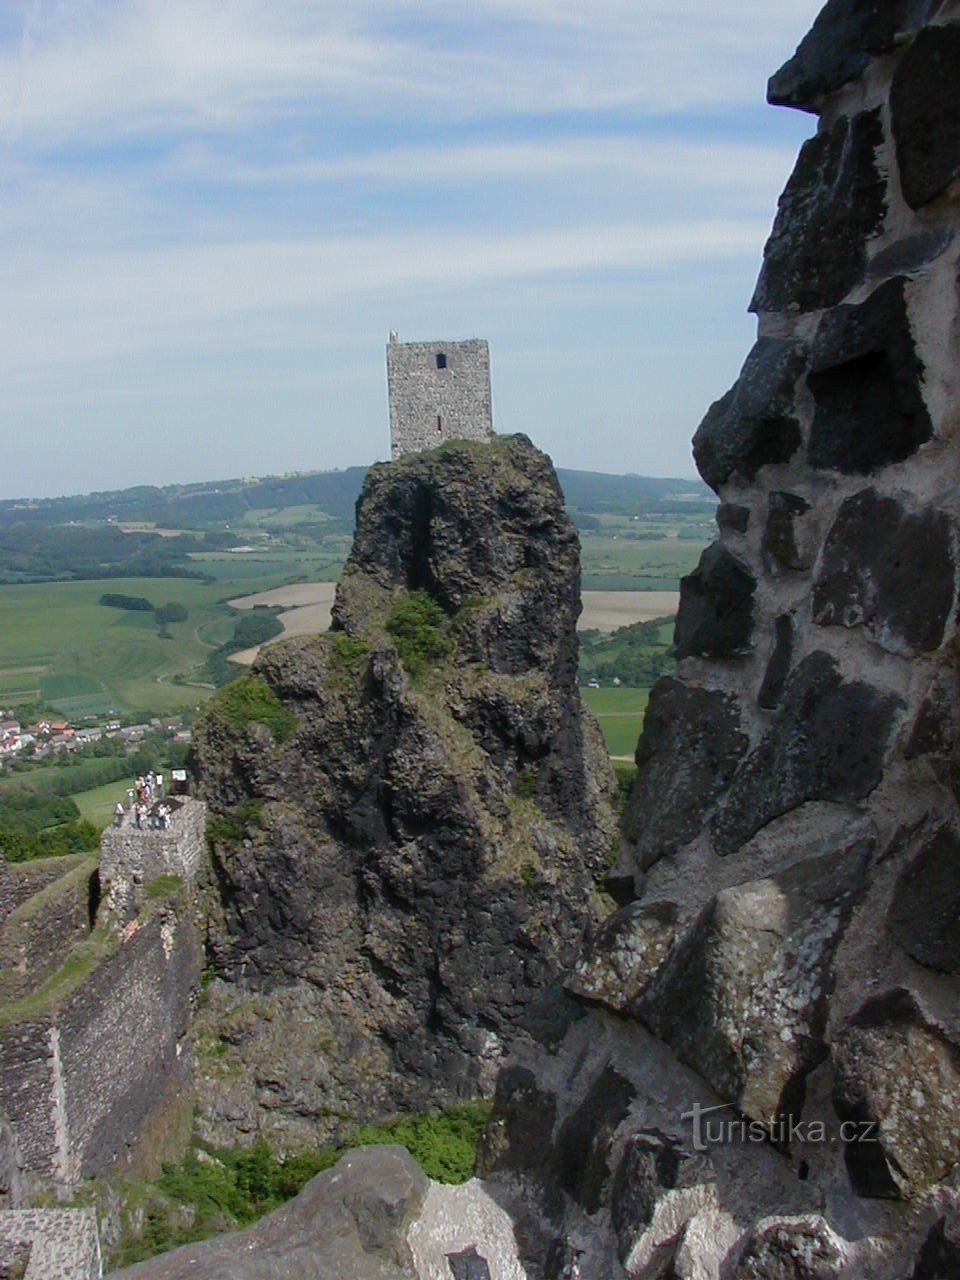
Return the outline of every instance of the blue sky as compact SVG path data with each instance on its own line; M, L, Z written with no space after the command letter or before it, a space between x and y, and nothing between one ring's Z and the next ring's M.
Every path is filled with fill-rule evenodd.
M125 486L346 466L388 456L384 345L391 327L406 341L483 336L491 342L496 429L527 432L564 467L664 475L693 475L689 440L707 406L731 384L756 332L746 308L780 191L814 119L764 105L765 80L792 52L818 12L816 0L595 0L476 0L468 7L418 0L3 0L0 26L0 497L51 495Z

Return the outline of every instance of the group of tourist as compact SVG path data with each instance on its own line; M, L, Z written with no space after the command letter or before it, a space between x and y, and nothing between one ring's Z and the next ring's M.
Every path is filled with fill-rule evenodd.
M127 793L136 829L169 830L172 808L163 802L164 775L152 772L136 778L134 788L128 789ZM118 801L114 813L115 826L122 826L126 811L122 801Z

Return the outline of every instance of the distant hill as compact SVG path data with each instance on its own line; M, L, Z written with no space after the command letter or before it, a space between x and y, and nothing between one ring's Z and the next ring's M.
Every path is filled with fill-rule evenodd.
M140 486L123 490L49 499L0 501L0 583L140 576L200 576L190 554L220 548L251 537L285 538L299 546L352 534L355 506L367 468L356 466L343 470L160 487ZM716 502L711 491L699 481L607 474L557 469L569 511L582 532L598 528L601 517L650 518L698 525L710 520ZM180 538L156 538L153 528L183 532Z

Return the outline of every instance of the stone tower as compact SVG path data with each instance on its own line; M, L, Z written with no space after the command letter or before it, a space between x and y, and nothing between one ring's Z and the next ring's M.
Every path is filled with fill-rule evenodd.
M396 332L392 330L387 348L387 367L392 458L434 447L450 439L489 440L492 433L492 403L488 343L484 340L475 339L459 342L399 343Z

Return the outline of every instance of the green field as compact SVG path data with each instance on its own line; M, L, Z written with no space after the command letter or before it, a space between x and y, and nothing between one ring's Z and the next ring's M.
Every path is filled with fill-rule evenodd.
M584 687L581 691L584 701L597 717L609 754L614 757L626 757L633 758L643 723L644 714L650 691L643 689L610 687L596 689Z
M134 787L135 778L125 778L72 796L79 809L81 818L86 820L101 828L107 825L114 813L117 802L127 803L126 789Z
M668 535L658 540L643 539L637 524L623 517L605 517L601 529L581 532L582 585L584 590L675 590L680 578L692 572L710 538L705 530L702 539L679 538L676 526L659 526Z
M109 712L171 714L192 708L209 695L201 672L209 652L229 637L238 615L225 604L228 598L274 587L300 575L301 563L289 554L265 558L255 565L240 557L221 557L203 569L218 579L211 583L181 578L138 578L0 586L0 707L41 699L72 719ZM97 602L105 592L147 597L157 606L173 601L183 604L189 615L185 622L169 625L169 638L163 638L152 614L105 607ZM199 684L174 683L174 677Z

